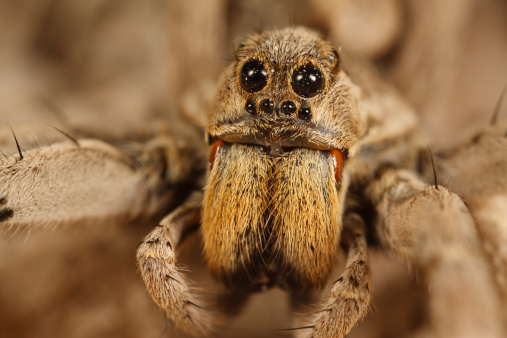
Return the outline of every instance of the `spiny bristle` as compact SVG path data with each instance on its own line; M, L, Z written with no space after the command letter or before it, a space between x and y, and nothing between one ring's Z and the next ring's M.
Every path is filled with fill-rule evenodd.
M59 132L70 140L79 148L80 148L80 145L78 141L73 137L67 133L54 126L50 125L46 125L54 129Z
M17 148L20 158L21 161L24 158L19 144L16 136L11 126L10 128L14 137Z
M307 329L312 329L315 327L312 325L308 326L305 326L293 328L279 329L271 330L274 332L292 331Z
M438 182L437 177L436 170L432 153L431 149L428 146L428 148L430 155L432 166L434 178L434 183L436 190L439 190L438 186Z

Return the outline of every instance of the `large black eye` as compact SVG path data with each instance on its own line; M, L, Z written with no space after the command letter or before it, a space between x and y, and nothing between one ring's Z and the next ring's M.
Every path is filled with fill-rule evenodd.
M292 77L292 87L295 93L302 97L306 98L310 98L315 96L319 94L322 90L324 86L324 78L322 73L317 67L310 63L308 63L294 70Z
M256 59L253 59L246 62L243 66L241 70L240 79L241 85L245 91L251 93L258 92L266 86L267 82L267 72L264 66L263 62Z

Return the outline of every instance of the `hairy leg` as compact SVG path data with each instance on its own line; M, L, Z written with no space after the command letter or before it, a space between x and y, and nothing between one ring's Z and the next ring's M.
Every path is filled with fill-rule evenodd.
M371 293L371 274L365 234L365 227L362 219L358 215L349 214L344 219L341 242L347 251L347 260L345 270L333 284L330 293L323 302L317 305L310 325L297 328L298 336L306 337L311 329L310 337L345 337L360 319L364 317L369 308ZM306 302L313 302L309 298Z
M98 140L88 139L79 139L23 151L18 143L19 151L16 155L0 158L0 236L4 233L12 234L40 229L46 230L62 227L94 226L98 228L137 222L146 222L158 219L166 213L168 205L175 203L185 187L199 186L196 182L197 171L202 171L198 163L202 162L195 153L185 148L179 149L175 141L168 136L159 136L145 143L133 142L124 147L116 147Z
M431 336L442 337L503 337L500 305L498 301L498 291L492 277L492 272L482 248L473 220L466 206L460 198L443 187L426 186L415 174L404 170L388 170L382 174L380 178L370 186L370 195L378 213L378 235L384 244L412 259L417 268L421 269L431 291L429 306Z
M200 203L202 199L202 193L191 195L188 201L163 219L160 224L148 235L140 245L137 252L137 260L140 272L149 293L156 304L165 311L168 318L181 330L192 335L208 335L212 330L213 313L203 307L202 302L188 280L177 265L175 251L183 235L199 223L200 219Z
M335 281L331 292L324 302L320 305L316 316L313 321L313 326L312 337L345 337L358 321L365 316L369 308L371 293L371 272L367 250L367 245L365 235L365 228L362 219L356 215L350 215L344 221L344 229L342 233L342 242L348 251L348 256L345 270L342 274L339 279Z

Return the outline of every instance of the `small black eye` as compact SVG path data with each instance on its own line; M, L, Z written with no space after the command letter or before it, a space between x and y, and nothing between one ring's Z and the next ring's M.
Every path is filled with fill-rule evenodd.
M303 104L300 108L298 112L298 115L299 119L306 121L310 119L311 117L311 109L307 104Z
M261 101L260 105L260 109L263 113L268 114L272 114L274 109L274 102L270 99L265 99Z
M256 59L253 59L246 62L243 66L241 70L240 79L240 83L244 90L250 93L254 93L260 91L266 86L267 82L267 76L268 74L263 62Z
M281 110L283 114L288 116L293 114L296 110L296 105L291 101L284 101L281 106Z
M250 114L253 115L255 115L257 111L256 110L256 105L255 101L250 99L250 100L247 101L245 105L245 111Z
M324 78L322 73L317 67L310 63L308 63L294 70L292 77L292 87L295 93L302 97L306 98L310 98L315 96L319 94L322 90L324 86Z

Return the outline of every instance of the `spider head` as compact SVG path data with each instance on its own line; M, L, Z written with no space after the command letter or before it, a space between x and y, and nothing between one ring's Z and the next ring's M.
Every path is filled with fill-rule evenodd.
M266 32L251 36L242 42L236 52L236 60L226 71L208 117L208 132L210 144L217 140L233 143L252 144L263 146L269 154L276 156L295 148L305 148L323 150L337 149L344 153L357 142L359 133L356 124L357 106L351 92L353 87L344 71L340 67L340 54L316 33L304 28L288 28L283 30Z

